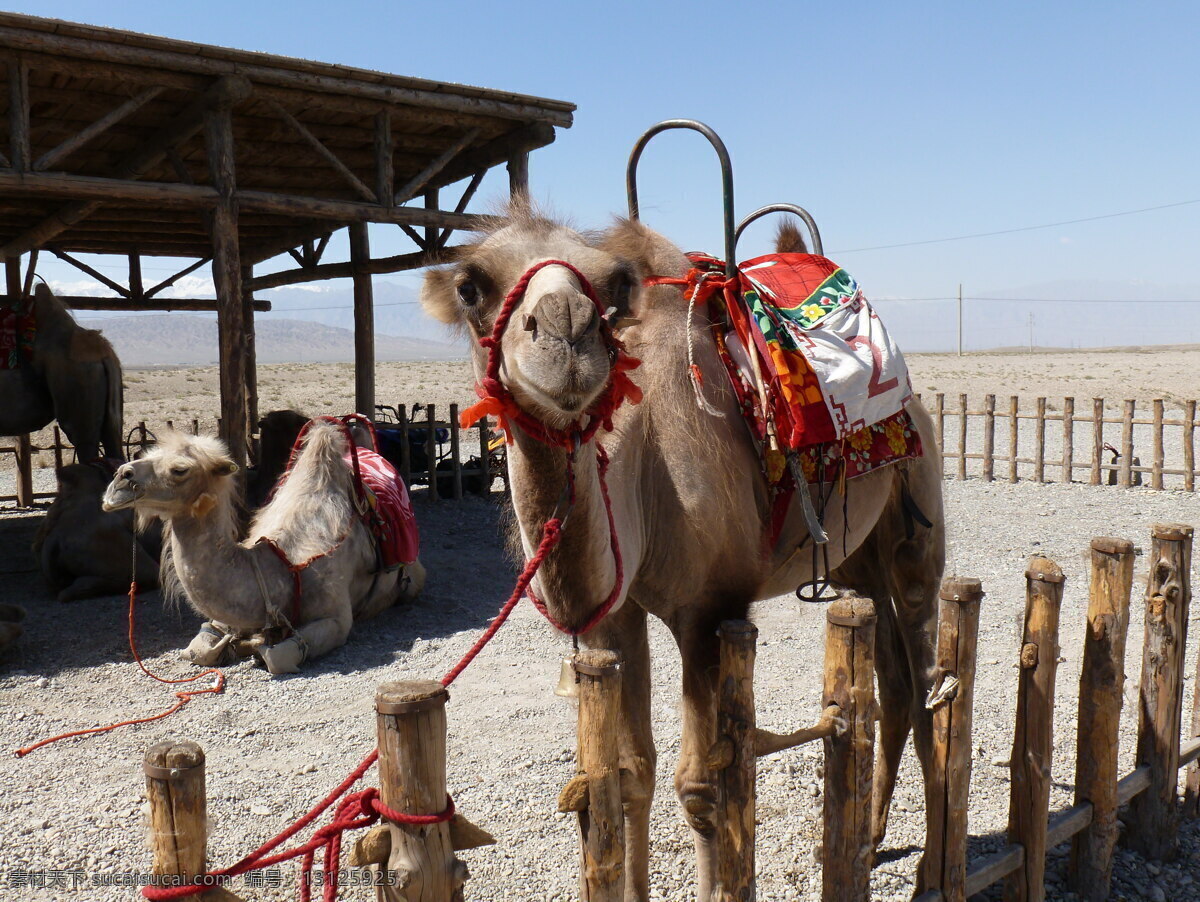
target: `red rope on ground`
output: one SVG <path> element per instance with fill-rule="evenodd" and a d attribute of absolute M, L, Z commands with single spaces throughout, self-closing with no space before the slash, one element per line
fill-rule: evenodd
<path fill-rule="evenodd" d="M 106 726 L 74 731 L 51 737 L 15 751 L 16 757 L 22 757 L 39 748 L 67 738 L 104 733 L 125 726 L 152 722 L 162 719 L 179 710 L 198 695 L 221 693 L 226 682 L 223 673 L 213 667 L 191 677 L 172 679 L 163 678 L 149 670 L 140 657 L 136 647 L 134 631 L 137 584 L 134 580 L 130 586 L 128 612 L 128 635 L 129 647 L 138 666 L 144 674 L 159 682 L 170 685 L 190 683 L 210 675 L 216 676 L 216 682 L 209 688 L 176 692 L 177 703 L 169 709 L 159 714 L 143 718 L 128 720 Z"/>

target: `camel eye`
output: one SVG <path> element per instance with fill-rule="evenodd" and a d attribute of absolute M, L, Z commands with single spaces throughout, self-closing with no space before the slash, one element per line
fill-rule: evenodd
<path fill-rule="evenodd" d="M 478 303 L 479 295 L 477 287 L 472 281 L 468 280 L 460 284 L 457 289 L 457 293 L 459 298 L 462 303 L 468 306 L 473 306 Z"/>
<path fill-rule="evenodd" d="M 190 469 L 186 466 L 176 466 L 169 469 L 172 475 L 180 478 L 186 476 Z"/>

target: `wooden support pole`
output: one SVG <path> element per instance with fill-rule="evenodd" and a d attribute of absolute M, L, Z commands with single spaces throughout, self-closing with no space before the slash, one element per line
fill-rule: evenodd
<path fill-rule="evenodd" d="M 1158 490 L 1163 489 L 1164 447 L 1164 403 L 1162 398 L 1155 398 L 1152 403 L 1152 409 L 1153 451 L 1151 475 L 1151 488 Z"/>
<path fill-rule="evenodd" d="M 478 428 L 480 452 L 481 482 L 482 489 L 481 494 L 486 497 L 490 494 L 494 474 L 491 469 L 491 462 L 490 445 L 491 437 L 487 417 L 485 416 L 479 420 Z"/>
<path fill-rule="evenodd" d="M 1133 421 L 1135 416 L 1136 406 L 1135 400 L 1125 400 L 1122 422 L 1122 440 L 1119 475 L 1119 486 L 1128 487 L 1133 484 L 1132 473 L 1134 443 L 1133 438 Z"/>
<path fill-rule="evenodd" d="M 432 250 L 436 245 L 439 234 L 438 228 L 432 224 L 426 224 L 423 235 L 424 240 L 421 246 L 424 251 Z M 437 210 L 439 203 L 439 191 L 436 187 L 425 192 L 424 197 L 424 205 L 427 210 Z"/>
<path fill-rule="evenodd" d="M 1046 397 L 1038 397 L 1036 401 L 1035 439 L 1034 460 L 1034 481 L 1038 483 L 1044 483 L 1045 457 Z"/>
<path fill-rule="evenodd" d="M 964 481 L 966 477 L 966 465 L 967 461 L 966 454 L 968 418 L 968 401 L 966 393 L 961 393 L 959 397 L 960 414 L 957 471 L 957 478 Z"/>
<path fill-rule="evenodd" d="M 462 472 L 460 457 L 460 438 L 458 404 L 451 404 L 449 410 L 449 420 L 452 472 L 451 491 L 453 500 L 461 500 L 463 495 Z"/>
<path fill-rule="evenodd" d="M 395 144 L 392 128 L 391 109 L 384 109 L 376 113 L 374 143 L 376 175 L 376 195 L 382 205 L 389 208 L 394 206 L 394 162 Z"/>
<path fill-rule="evenodd" d="M 938 439 L 938 446 L 939 470 L 944 476 L 945 466 L 945 394 L 939 391 L 935 396 L 934 418 Z"/>
<path fill-rule="evenodd" d="M 1178 524 L 1158 524 L 1153 527 L 1151 549 L 1146 562 L 1148 570 L 1145 609 L 1145 633 L 1139 697 L 1139 720 L 1136 765 L 1150 765 L 1150 787 L 1131 802 L 1127 818 L 1126 845 L 1153 859 L 1166 860 L 1175 855 L 1179 817 L 1176 802 L 1182 707 L 1183 669 L 1190 591 L 1192 527 Z"/>
<path fill-rule="evenodd" d="M 847 724 L 846 733 L 825 738 L 825 779 L 822 893 L 823 902 L 866 902 L 870 897 L 870 875 L 873 854 L 871 806 L 875 714 L 874 679 L 874 639 L 876 616 L 872 601 L 850 594 L 831 603 L 827 611 L 823 706 L 838 705 Z"/>
<path fill-rule="evenodd" d="M 717 882 L 712 895 L 713 902 L 740 902 L 755 898 L 756 725 L 753 688 L 753 674 L 758 630 L 752 623 L 739 621 L 724 621 L 717 632 L 720 639 L 720 662 L 717 727 L 718 741 L 727 741 L 732 753 L 730 762 L 718 771 L 717 802 Z"/>
<path fill-rule="evenodd" d="M 53 430 L 54 440 L 54 448 L 55 464 L 56 470 L 62 468 L 64 462 L 63 457 L 64 447 L 63 445 L 60 427 L 56 425 Z"/>
<path fill-rule="evenodd" d="M 434 403 L 426 405 L 427 423 L 426 448 L 429 498 L 435 501 L 440 500 L 440 495 L 437 480 L 437 459 L 438 453 L 436 420 Z"/>
<path fill-rule="evenodd" d="M 1186 774 L 1183 810 L 1184 816 L 1194 819 L 1200 818 L 1200 761 L 1194 760 L 1188 766 Z M 1200 661 L 1194 676 L 1192 716 L 1190 732 L 1191 742 L 1194 746 L 1200 739 Z"/>
<path fill-rule="evenodd" d="M 30 135 L 30 103 L 28 77 L 29 72 L 26 60 L 13 56 L 8 63 L 9 91 L 9 137 L 11 165 L 14 170 L 21 172 L 29 169 L 32 162 Z"/>
<path fill-rule="evenodd" d="M 1041 902 L 1045 897 L 1044 879 L 1047 826 L 1053 745 L 1053 720 L 1055 679 L 1059 654 L 1058 629 L 1064 577 L 1058 565 L 1046 558 L 1034 556 L 1026 573 L 1027 587 L 1023 642 L 1021 650 L 1015 734 L 1011 758 L 1011 785 L 1008 833 L 1009 841 L 1024 847 L 1023 865 L 1006 878 L 1005 899 L 1023 902 Z"/>
<path fill-rule="evenodd" d="M 1011 396 L 1010 401 L 1009 423 L 1010 427 L 1009 440 L 1009 482 L 1015 484 L 1018 480 L 1018 464 L 1019 412 L 1019 396 Z"/>
<path fill-rule="evenodd" d="M 529 192 L 529 155 L 528 150 L 512 155 L 507 164 L 507 169 L 509 176 L 509 183 L 510 199 L 519 196 L 527 197 Z"/>
<path fill-rule="evenodd" d="M 972 578 L 948 578 L 941 585 L 937 647 L 937 668 L 940 680 L 926 704 L 933 707 L 933 730 L 934 744 L 930 780 L 933 798 L 927 814 L 927 842 L 918 873 L 918 893 L 931 889 L 939 890 L 946 902 L 965 902 L 966 896 L 968 803 L 972 758 L 971 742 L 976 654 L 980 602 L 984 595 L 980 581 Z"/>
<path fill-rule="evenodd" d="M 1195 467 L 1194 434 L 1196 411 L 1196 400 L 1190 400 L 1185 403 L 1184 424 L 1182 428 L 1184 479 L 1184 490 L 1191 492 L 1195 490 Z"/>
<path fill-rule="evenodd" d="M 447 689 L 434 680 L 381 683 L 375 697 L 381 802 L 387 807 L 406 814 L 432 815 L 443 811 L 448 803 L 446 780 Z M 390 823 L 390 853 L 386 868 L 397 876 L 394 885 L 385 886 L 378 898 L 387 902 L 461 902 L 468 868 L 455 857 L 449 822 L 424 825 Z"/>
<path fill-rule="evenodd" d="M 1103 461 L 1104 404 L 1104 400 L 1096 397 L 1093 401 L 1093 440 L 1090 477 L 1089 484 L 1094 486 L 1101 484 L 1101 465 Z"/>
<path fill-rule="evenodd" d="M 1073 397 L 1066 397 L 1063 402 L 1062 419 L 1063 428 L 1062 437 L 1062 472 L 1061 481 L 1065 484 L 1073 483 L 1074 457 L 1074 407 L 1075 401 Z"/>
<path fill-rule="evenodd" d="M 221 199 L 213 212 L 211 223 L 213 250 L 212 272 L 219 302 L 218 321 L 221 403 L 221 438 L 226 442 L 233 460 L 240 465 L 246 465 L 251 428 L 247 398 L 247 384 L 245 368 L 245 307 L 241 283 L 242 271 L 238 238 L 238 205 L 235 199 L 236 185 L 231 109 L 228 104 L 206 110 L 204 118 L 205 140 L 211 179 Z"/>
<path fill-rule="evenodd" d="M 375 344 L 372 276 L 362 269 L 363 262 L 370 259 L 369 237 L 367 223 L 353 223 L 348 227 L 350 246 L 351 264 L 354 270 L 353 283 L 355 369 L 355 411 L 373 419 L 375 411 Z"/>
<path fill-rule="evenodd" d="M 586 782 L 586 805 L 578 814 L 581 872 L 580 889 L 582 902 L 621 902 L 624 898 L 624 816 L 621 798 L 618 738 L 621 679 L 621 658 L 617 652 L 603 649 L 584 649 L 575 656 L 574 667 L 579 686 L 578 737 L 578 761 L 581 775 Z"/>
<path fill-rule="evenodd" d="M 985 481 L 990 482 L 994 481 L 994 451 L 995 429 L 995 394 L 986 394 L 984 404 L 983 464 L 983 477 Z"/>
<path fill-rule="evenodd" d="M 406 485 L 412 485 L 411 453 L 409 425 L 406 405 L 400 403 L 397 407 L 398 430 L 400 434 L 400 474 Z"/>
<path fill-rule="evenodd" d="M 1110 889 L 1113 855 L 1118 834 L 1117 803 L 1119 733 L 1124 679 L 1124 659 L 1134 561 L 1133 543 L 1123 539 L 1100 537 L 1091 541 L 1091 575 L 1088 623 L 1080 682 L 1075 789 L 1075 806 L 1091 803 L 1091 823 L 1072 839 L 1069 879 L 1069 888 L 1087 902 L 1106 902 Z"/>
<path fill-rule="evenodd" d="M 16 503 L 18 507 L 25 508 L 33 507 L 34 493 L 32 471 L 32 461 L 33 453 L 29 433 L 16 436 L 15 450 L 16 476 Z"/>
<path fill-rule="evenodd" d="M 205 773 L 205 756 L 200 746 L 192 742 L 163 741 L 148 749 L 144 758 L 147 797 L 149 802 L 150 844 L 153 856 L 152 873 L 155 877 L 170 878 L 176 877 L 193 878 L 205 872 L 207 864 L 207 829 Z M 183 896 L 183 902 L 201 902 L 201 894 Z"/>
<path fill-rule="evenodd" d="M 241 279 L 243 295 L 243 318 L 244 324 L 243 341 L 244 368 L 246 385 L 249 452 L 254 462 L 258 462 L 258 444 L 252 440 L 258 429 L 258 396 L 255 303 L 250 285 L 253 278 L 253 266 L 242 260 Z"/>

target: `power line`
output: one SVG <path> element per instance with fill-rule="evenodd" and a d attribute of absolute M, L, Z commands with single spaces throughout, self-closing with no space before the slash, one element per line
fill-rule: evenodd
<path fill-rule="evenodd" d="M 1200 198 L 1178 202 L 1081 218 L 1021 227 L 956 236 L 850 249 L 831 252 L 835 255 L 877 250 L 911 247 L 1003 235 L 1089 222 L 1173 208 L 1200 203 Z"/>
<path fill-rule="evenodd" d="M 1039 303 L 1100 304 L 1117 303 L 1126 304 L 1199 304 L 1200 299 L 1130 299 L 1046 298 L 1008 297 L 974 297 L 963 295 L 963 301 L 1004 302 L 1012 303 L 1017 302 Z M 955 295 L 945 297 L 889 298 L 871 299 L 871 303 L 914 302 L 939 301 L 944 302 L 958 300 Z"/>

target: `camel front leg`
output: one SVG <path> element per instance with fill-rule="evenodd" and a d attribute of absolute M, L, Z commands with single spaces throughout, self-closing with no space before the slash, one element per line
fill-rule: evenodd
<path fill-rule="evenodd" d="M 620 651 L 623 658 L 619 719 L 621 790 L 625 819 L 625 902 L 646 902 L 649 898 L 649 826 L 656 771 L 656 757 L 650 717 L 651 688 L 650 661 L 645 611 L 630 600 L 588 635 L 583 642 L 588 648 L 606 648 Z"/>
<path fill-rule="evenodd" d="M 316 658 L 345 644 L 354 620 L 347 604 L 342 615 L 309 621 L 299 628 L 294 635 L 272 646 L 263 646 L 258 652 L 269 672 L 276 675 L 297 672 L 305 661 Z"/>

